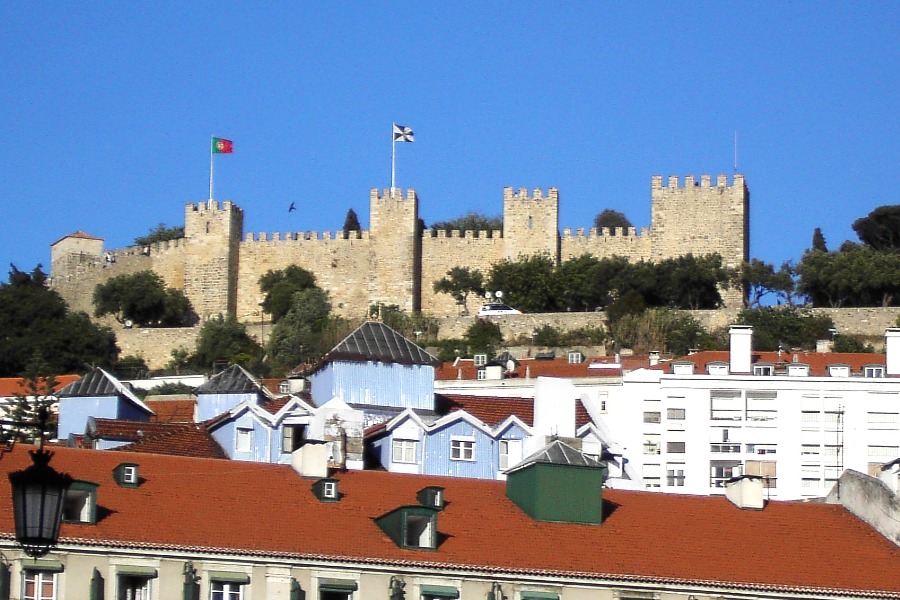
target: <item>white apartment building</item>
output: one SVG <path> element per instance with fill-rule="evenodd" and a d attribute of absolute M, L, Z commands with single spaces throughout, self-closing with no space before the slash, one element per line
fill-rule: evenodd
<path fill-rule="evenodd" d="M 709 495 L 724 493 L 724 483 L 731 478 L 743 474 L 763 476 L 769 499 L 799 499 L 825 497 L 846 468 L 875 475 L 880 466 L 900 457 L 900 329 L 888 329 L 885 336 L 885 354 L 752 352 L 752 327 L 732 326 L 730 352 L 701 352 L 674 362 L 624 373 L 621 386 L 604 386 L 606 402 L 582 398 L 613 438 L 608 441 L 618 447 L 646 488 L 667 492 Z"/>

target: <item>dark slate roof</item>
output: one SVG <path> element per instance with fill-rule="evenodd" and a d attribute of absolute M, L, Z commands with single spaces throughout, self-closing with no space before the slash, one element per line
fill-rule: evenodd
<path fill-rule="evenodd" d="M 582 453 L 565 443 L 559 440 L 555 440 L 543 448 L 526 458 L 512 470 L 519 470 L 527 466 L 540 463 L 545 464 L 554 464 L 589 467 L 602 467 L 603 465 L 598 461 Z"/>
<path fill-rule="evenodd" d="M 259 392 L 269 396 L 259 382 L 248 372 L 238 365 L 232 365 L 211 378 L 206 382 L 194 390 L 194 394 L 213 393 L 238 393 Z"/>
<path fill-rule="evenodd" d="M 100 368 L 94 368 L 80 379 L 71 383 L 63 388 L 58 394 L 59 398 L 72 397 L 96 397 L 117 396 L 128 400 L 150 414 L 156 414 L 136 396 L 130 384 L 123 383 L 110 374 Z"/>
<path fill-rule="evenodd" d="M 386 363 L 395 363 L 413 365 L 428 365 L 437 366 L 440 362 L 433 356 L 383 323 L 368 320 L 334 347 L 325 357 L 325 362 L 340 360 L 363 361 L 376 361 Z"/>

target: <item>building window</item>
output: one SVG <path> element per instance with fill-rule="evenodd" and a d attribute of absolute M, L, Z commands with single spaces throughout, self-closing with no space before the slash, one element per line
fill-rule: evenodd
<path fill-rule="evenodd" d="M 685 453 L 685 449 L 686 443 L 682 441 L 683 442 L 675 442 L 669 441 L 671 442 L 667 442 L 667 453 Z"/>
<path fill-rule="evenodd" d="M 282 381 L 280 382 L 279 383 L 279 393 L 286 394 L 290 393 L 290 383 L 287 381 Z"/>
<path fill-rule="evenodd" d="M 645 411 L 643 414 L 643 422 L 648 423 L 657 424 L 661 422 L 661 413 L 657 411 Z"/>
<path fill-rule="evenodd" d="M 762 461 L 748 460 L 746 463 L 745 474 L 759 476 L 763 478 L 763 484 L 764 488 L 775 489 L 777 482 L 776 461 Z"/>
<path fill-rule="evenodd" d="M 460 595 L 457 588 L 449 586 L 423 585 L 421 588 L 421 600 L 451 600 L 458 599 Z"/>
<path fill-rule="evenodd" d="M 57 573 L 53 572 L 30 570 L 25 570 L 24 575 L 22 596 L 23 600 L 56 600 Z"/>
<path fill-rule="evenodd" d="M 685 486 L 684 463 L 669 463 L 667 466 L 667 486 L 672 487 L 681 487 Z"/>
<path fill-rule="evenodd" d="M 353 580 L 331 579 L 319 579 L 319 600 L 352 600 L 354 592 L 359 588 L 357 582 Z"/>
<path fill-rule="evenodd" d="M 517 464 L 522 459 L 521 452 L 522 444 L 521 440 L 501 440 L 499 443 L 499 468 L 503 470 L 507 469 Z"/>
<path fill-rule="evenodd" d="M 686 409 L 682 408 L 667 408 L 667 419 L 672 420 L 685 420 L 686 416 Z"/>
<path fill-rule="evenodd" d="M 644 482 L 645 488 L 652 489 L 661 488 L 661 466 L 658 464 L 643 464 L 642 477 Z"/>
<path fill-rule="evenodd" d="M 395 439 L 392 443 L 392 462 L 399 463 L 417 463 L 417 446 L 418 442 L 415 440 L 409 440 Z"/>
<path fill-rule="evenodd" d="M 289 454 L 295 451 L 301 447 L 305 440 L 305 433 L 306 427 L 303 425 L 284 425 L 282 429 L 282 453 Z M 249 443 L 248 448 L 249 451 Z"/>
<path fill-rule="evenodd" d="M 867 422 L 870 428 L 879 429 L 893 429 L 897 427 L 898 421 L 898 413 L 894 412 L 868 412 L 867 417 Z"/>
<path fill-rule="evenodd" d="M 773 375 L 774 371 L 773 367 L 770 365 L 753 365 L 753 375 L 758 376 L 769 376 Z"/>
<path fill-rule="evenodd" d="M 481 380 L 486 380 L 487 378 L 487 370 L 483 368 L 479 368 L 476 372 L 476 379 L 480 381 Z"/>
<path fill-rule="evenodd" d="M 151 578 L 145 576 L 123 575 L 118 576 L 118 589 L 117 600 L 151 600 L 150 592 Z"/>
<path fill-rule="evenodd" d="M 479 367 L 486 366 L 487 362 L 487 354 L 475 354 L 473 360 L 474 366 Z"/>
<path fill-rule="evenodd" d="M 801 423 L 818 423 L 820 414 L 819 411 L 801 411 Z"/>
<path fill-rule="evenodd" d="M 871 458 L 883 458 L 887 459 L 900 458 L 900 447 L 896 446 L 876 446 L 870 445 L 868 448 L 868 456 Z"/>
<path fill-rule="evenodd" d="M 746 444 L 746 452 L 750 454 L 776 454 L 776 444 Z"/>
<path fill-rule="evenodd" d="M 235 450 L 238 452 L 249 452 L 251 449 L 252 433 L 252 429 L 238 428 L 236 430 L 235 445 Z"/>
<path fill-rule="evenodd" d="M 821 451 L 821 446 L 817 444 L 803 444 L 801 447 L 801 454 L 809 456 L 818 456 Z"/>
<path fill-rule="evenodd" d="M 96 492 L 97 484 L 83 481 L 75 481 L 70 486 L 65 495 L 62 518 L 64 522 L 85 523 L 96 523 Z"/>
<path fill-rule="evenodd" d="M 863 373 L 864 377 L 869 378 L 884 378 L 884 366 L 865 366 L 863 369 Z"/>
<path fill-rule="evenodd" d="M 724 488 L 726 482 L 730 479 L 741 475 L 741 461 L 710 461 L 710 483 L 711 487 Z"/>
<path fill-rule="evenodd" d="M 741 453 L 741 445 L 738 443 L 710 443 L 710 452 L 715 453 Z"/>
<path fill-rule="evenodd" d="M 210 600 L 242 600 L 243 585 L 236 582 L 212 581 L 210 587 L 211 593 Z"/>
<path fill-rule="evenodd" d="M 644 434 L 643 451 L 644 455 L 660 455 L 660 436 L 657 434 Z"/>
<path fill-rule="evenodd" d="M 451 460 L 459 460 L 474 461 L 474 450 L 475 444 L 474 440 L 458 439 L 451 439 Z"/>
<path fill-rule="evenodd" d="M 713 420 L 730 420 L 739 421 L 743 419 L 744 407 L 743 399 L 739 390 L 711 390 L 711 411 L 710 418 Z"/>
<path fill-rule="evenodd" d="M 414 548 L 435 548 L 435 534 L 434 530 L 435 520 L 433 515 L 425 515 L 406 513 L 405 547 Z"/>

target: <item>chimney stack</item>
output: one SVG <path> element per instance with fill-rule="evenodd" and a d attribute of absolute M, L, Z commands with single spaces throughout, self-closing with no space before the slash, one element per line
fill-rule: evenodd
<path fill-rule="evenodd" d="M 740 325 L 734 325 L 729 328 L 730 344 L 730 373 L 750 374 L 752 370 L 751 365 L 752 339 L 753 330 L 752 326 Z"/>
<path fill-rule="evenodd" d="M 900 328 L 888 328 L 885 333 L 886 376 L 900 376 Z"/>

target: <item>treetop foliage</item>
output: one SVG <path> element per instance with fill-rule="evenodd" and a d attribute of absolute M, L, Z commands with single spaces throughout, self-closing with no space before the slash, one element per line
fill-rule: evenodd
<path fill-rule="evenodd" d="M 159 242 L 182 238 L 185 237 L 184 226 L 178 226 L 168 227 L 163 223 L 159 223 L 155 228 L 151 228 L 146 235 L 134 238 L 134 245 L 141 246 L 150 245 Z"/>
<path fill-rule="evenodd" d="M 497 230 L 502 230 L 503 226 L 502 216 L 486 216 L 473 212 L 469 212 L 465 216 L 432 224 L 430 229 L 435 232 L 441 230 L 448 232 L 455 231 L 485 231 L 489 232 Z"/>
<path fill-rule="evenodd" d="M 753 309 L 745 309 L 740 312 L 737 323 L 753 326 L 753 346 L 755 350 L 775 351 L 780 348 L 787 352 L 794 348 L 799 348 L 810 351 L 815 351 L 817 339 L 830 339 L 831 335 L 830 331 L 834 326 L 831 317 L 814 315 L 807 310 L 791 306 L 784 307 L 764 307 Z"/>
<path fill-rule="evenodd" d="M 46 287 L 47 278 L 39 264 L 31 273 L 21 272 L 12 264 L 8 283 L 0 285 L 0 346 L 0 376 L 7 377 L 20 376 L 32 360 L 40 359 L 45 366 L 47 373 L 80 373 L 94 365 L 108 367 L 113 364 L 118 354 L 115 336 L 108 328 L 96 326 L 84 313 L 70 312 L 64 300 L 54 291 Z"/>
<path fill-rule="evenodd" d="M 175 327 L 186 326 L 196 322 L 196 315 L 187 297 L 180 291 L 166 287 L 161 277 L 153 271 L 146 270 L 134 273 L 118 275 L 95 287 L 93 301 L 97 318 L 111 313 L 119 323 L 130 321 L 139 326 L 158 326 Z"/>
<path fill-rule="evenodd" d="M 252 369 L 261 361 L 262 349 L 248 334 L 245 326 L 230 315 L 226 317 L 220 315 L 204 322 L 199 332 L 196 349 L 188 361 L 195 367 L 206 370 L 211 368 L 217 363 L 239 364 Z"/>
<path fill-rule="evenodd" d="M 811 250 L 826 252 L 828 251 L 826 241 L 824 236 L 820 228 L 816 227 L 813 234 L 812 241 Z"/>
<path fill-rule="evenodd" d="M 316 287 L 316 278 L 311 272 L 296 265 L 290 265 L 284 269 L 278 270 L 270 270 L 259 279 L 260 290 L 266 295 L 262 304 L 263 310 L 271 315 L 273 323 L 277 323 L 293 306 L 293 297 L 295 293 L 306 289 Z"/>
<path fill-rule="evenodd" d="M 620 212 L 612 209 L 607 208 L 595 216 L 594 223 L 594 227 L 599 230 L 606 229 L 612 229 L 614 236 L 616 228 L 625 228 L 627 234 L 627 228 L 634 227 L 627 216 Z"/>
<path fill-rule="evenodd" d="M 342 230 L 345 239 L 349 237 L 349 232 L 354 231 L 361 231 L 361 226 L 356 213 L 351 207 L 347 212 Z"/>
<path fill-rule="evenodd" d="M 853 222 L 852 227 L 861 241 L 867 246 L 877 251 L 892 252 L 900 250 L 900 205 L 887 205 L 876 208 L 865 217 L 860 218 Z"/>
<path fill-rule="evenodd" d="M 468 310 L 467 303 L 467 299 L 470 294 L 483 295 L 485 292 L 482 273 L 477 270 L 473 270 L 467 267 L 453 267 L 447 272 L 447 276 L 433 283 L 433 289 L 435 293 L 446 293 L 451 295 L 457 303 L 466 313 Z"/>

